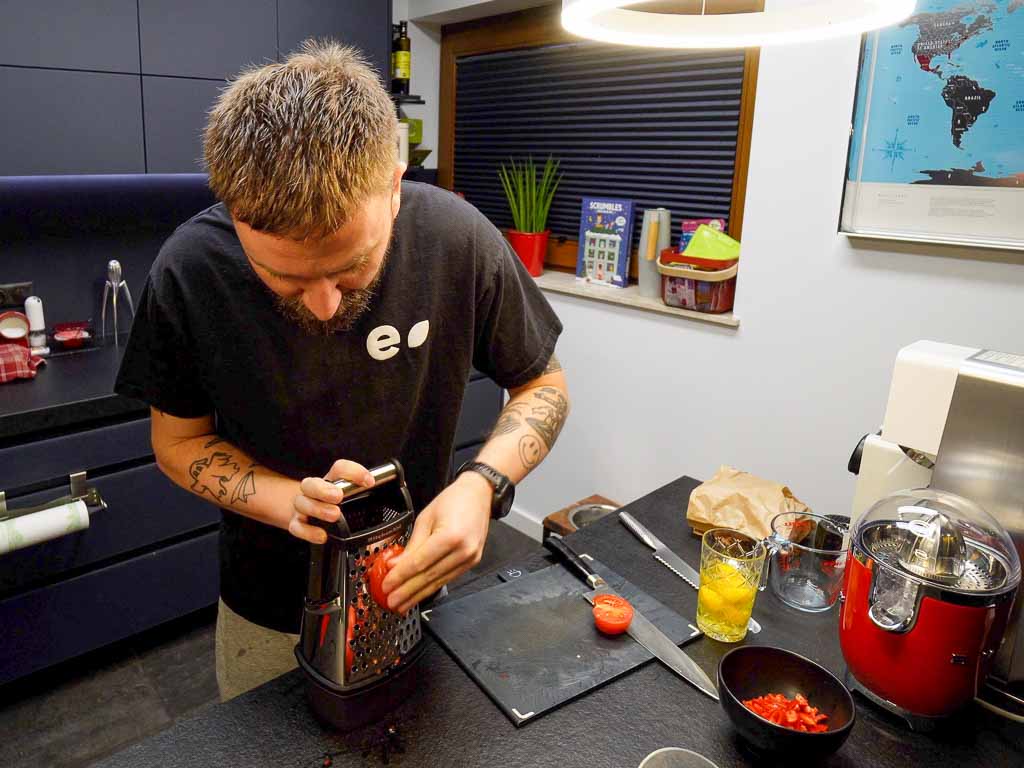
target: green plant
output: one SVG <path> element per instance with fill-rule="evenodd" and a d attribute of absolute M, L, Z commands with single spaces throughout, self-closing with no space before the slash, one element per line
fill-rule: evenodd
<path fill-rule="evenodd" d="M 539 233 L 545 231 L 548 215 L 553 198 L 562 177 L 558 172 L 560 162 L 549 156 L 538 176 L 538 167 L 530 156 L 524 161 L 509 160 L 509 165 L 502 163 L 498 172 L 512 214 L 515 230 L 526 233 Z"/>

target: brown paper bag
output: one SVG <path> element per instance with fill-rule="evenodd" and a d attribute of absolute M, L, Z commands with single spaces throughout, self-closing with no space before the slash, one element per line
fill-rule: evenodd
<path fill-rule="evenodd" d="M 712 479 L 698 486 L 690 496 L 687 512 L 687 519 L 695 535 L 702 535 L 707 529 L 721 527 L 735 529 L 760 539 L 768 537 L 771 533 L 770 524 L 775 515 L 785 512 L 810 512 L 809 508 L 792 494 L 789 488 L 781 484 L 763 479 L 723 464 Z"/>

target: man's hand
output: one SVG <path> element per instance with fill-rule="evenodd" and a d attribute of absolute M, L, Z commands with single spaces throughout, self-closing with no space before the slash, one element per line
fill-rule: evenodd
<path fill-rule="evenodd" d="M 412 534 L 403 554 L 394 559 L 392 568 L 383 582 L 383 590 L 388 596 L 388 608 L 402 614 L 452 580 L 479 563 L 487 537 L 493 489 L 488 481 L 474 472 L 464 472 L 418 515 Z"/>
<path fill-rule="evenodd" d="M 309 522 L 311 517 L 330 522 L 338 521 L 340 514 L 340 504 L 344 495 L 341 489 L 331 482 L 344 479 L 363 487 L 371 487 L 374 482 L 372 475 L 363 465 L 347 460 L 337 460 L 324 478 L 308 477 L 302 480 L 299 487 L 300 493 L 294 497 L 292 518 L 287 528 L 292 535 L 315 544 L 324 544 L 328 537 L 324 530 Z"/>

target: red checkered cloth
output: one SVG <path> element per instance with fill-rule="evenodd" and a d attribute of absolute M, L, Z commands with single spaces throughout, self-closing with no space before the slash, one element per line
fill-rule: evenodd
<path fill-rule="evenodd" d="M 30 379 L 36 376 L 37 369 L 44 361 L 40 358 L 31 356 L 29 350 L 21 345 L 9 344 L 0 344 L 0 383 L 4 383 L 18 379 Z"/>

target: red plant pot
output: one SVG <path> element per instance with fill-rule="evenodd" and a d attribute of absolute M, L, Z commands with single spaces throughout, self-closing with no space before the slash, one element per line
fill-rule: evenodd
<path fill-rule="evenodd" d="M 512 247 L 526 267 L 530 275 L 535 277 L 543 274 L 543 267 L 546 254 L 550 230 L 539 233 L 526 233 L 515 230 L 509 230 L 507 237 Z"/>

